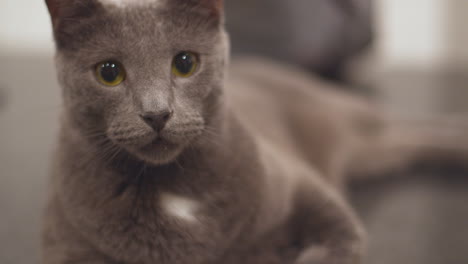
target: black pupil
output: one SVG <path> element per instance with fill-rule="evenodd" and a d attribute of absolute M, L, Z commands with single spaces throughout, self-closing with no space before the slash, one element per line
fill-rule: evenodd
<path fill-rule="evenodd" d="M 105 62 L 101 67 L 100 73 L 102 78 L 107 82 L 112 82 L 116 80 L 120 74 L 120 68 L 117 63 L 111 62 Z"/>
<path fill-rule="evenodd" d="M 174 61 L 176 69 L 181 73 L 183 74 L 187 74 L 191 72 L 194 64 L 194 60 L 193 56 L 188 53 L 181 53 L 176 56 Z"/>

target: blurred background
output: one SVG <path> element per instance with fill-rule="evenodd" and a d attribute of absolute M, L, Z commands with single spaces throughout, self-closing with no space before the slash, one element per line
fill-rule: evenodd
<path fill-rule="evenodd" d="M 341 84 L 343 90 L 380 101 L 388 110 L 405 115 L 418 116 L 467 114 L 468 106 L 468 1 L 462 0 L 226 0 L 227 24 L 232 37 L 234 56 L 245 55 L 267 56 L 289 64 L 294 64 L 321 77 Z M 58 117 L 60 110 L 60 92 L 55 79 L 52 35 L 48 14 L 43 0 L 0 0 L 0 264 L 39 263 L 38 250 L 42 208 L 46 196 L 48 168 L 58 126 Z M 442 170 L 436 171 L 416 170 L 397 179 L 355 187 L 352 196 L 356 206 L 370 232 L 370 250 L 366 263 L 457 264 L 468 264 L 468 180 L 464 179 L 467 173 L 455 170 Z"/>

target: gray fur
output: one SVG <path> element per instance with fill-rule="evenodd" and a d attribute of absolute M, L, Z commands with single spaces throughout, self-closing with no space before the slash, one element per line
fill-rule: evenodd
<path fill-rule="evenodd" d="M 57 43 L 57 65 L 59 80 L 63 90 L 64 110 L 58 148 L 55 159 L 49 205 L 46 212 L 43 249 L 45 264 L 85 263 L 90 264 L 131 263 L 152 264 L 245 263 L 250 264 L 319 263 L 358 264 L 365 248 L 365 236 L 359 222 L 343 197 L 342 190 L 347 172 L 362 169 L 356 164 L 366 164 L 368 155 L 383 145 L 381 139 L 387 128 L 385 121 L 369 103 L 340 93 L 298 71 L 255 60 L 239 62 L 231 67 L 229 79 L 223 75 L 228 61 L 228 41 L 223 25 L 220 0 L 185 1 L 181 0 L 162 0 L 146 6 L 106 7 L 92 0 L 85 1 L 69 0 L 64 13 L 59 1 L 49 0 Z M 117 59 L 126 67 L 127 78 L 120 86 L 108 87 L 99 84 L 94 76 L 93 66 L 106 59 Z M 186 222 L 167 213 L 161 206 L 161 197 L 166 193 L 182 196 L 198 203 L 195 222 Z M 200 65 L 195 74 L 185 80 L 171 75 L 171 59 L 183 49 L 200 53 Z M 161 133 L 155 132 L 138 117 L 144 111 L 157 111 L 162 108 L 171 108 L 175 113 Z M 79 5 L 90 12 L 72 12 Z M 150 144 L 159 135 L 163 140 L 156 144 Z"/>

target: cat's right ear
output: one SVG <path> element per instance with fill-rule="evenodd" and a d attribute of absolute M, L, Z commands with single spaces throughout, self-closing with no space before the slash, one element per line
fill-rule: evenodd
<path fill-rule="evenodd" d="M 184 12 L 193 12 L 195 11 L 207 17 L 213 21 L 219 22 L 223 21 L 224 12 L 223 8 L 224 4 L 224 0 L 167 0 L 170 6 L 180 9 Z"/>
<path fill-rule="evenodd" d="M 101 6 L 98 1 L 94 0 L 45 0 L 50 14 L 53 27 L 54 34 L 58 47 L 62 46 L 67 43 L 68 38 L 73 37 L 77 30 L 81 28 L 87 24 L 87 20 L 95 15 L 101 8 Z"/>

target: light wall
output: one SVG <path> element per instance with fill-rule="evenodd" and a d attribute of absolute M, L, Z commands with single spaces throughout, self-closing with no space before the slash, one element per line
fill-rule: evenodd
<path fill-rule="evenodd" d="M 403 65 L 424 65 L 436 63 L 440 61 L 443 53 L 443 30 L 442 26 L 443 16 L 441 11 L 442 7 L 442 1 L 448 0 L 378 0 L 376 7 L 376 19 L 378 36 L 378 40 L 376 49 L 381 60 L 388 66 L 393 67 Z"/>
<path fill-rule="evenodd" d="M 50 22 L 45 4 L 45 0 L 0 0 L 0 53 L 9 53 L 28 54 L 52 52 L 53 48 L 52 36 Z"/>
<path fill-rule="evenodd" d="M 377 27 L 378 39 L 376 46 L 376 51 L 382 65 L 388 68 L 434 68 L 446 66 L 468 65 L 468 15 L 468 1 L 464 0 L 376 0 L 376 14 L 375 19 Z"/>

